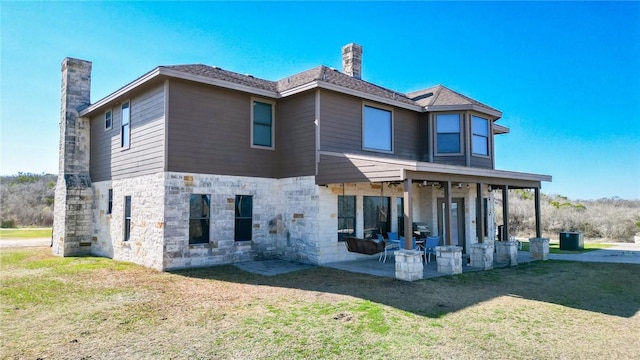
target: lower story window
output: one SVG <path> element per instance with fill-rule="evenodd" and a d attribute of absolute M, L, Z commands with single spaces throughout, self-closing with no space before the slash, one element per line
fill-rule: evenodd
<path fill-rule="evenodd" d="M 389 215 L 390 197 L 374 196 L 365 196 L 363 199 L 364 235 L 365 238 L 376 238 L 377 234 L 380 234 L 384 236 L 390 231 L 390 219 Z"/>
<path fill-rule="evenodd" d="M 344 236 L 355 236 L 356 216 L 356 196 L 338 196 L 338 241 L 344 241 Z"/>
<path fill-rule="evenodd" d="M 209 243 L 210 227 L 209 228 L 210 221 L 210 195 L 192 194 L 190 197 L 190 207 L 189 230 L 189 244 Z"/>
<path fill-rule="evenodd" d="M 124 241 L 126 241 L 130 240 L 131 230 L 131 196 L 125 196 L 124 201 Z"/>
<path fill-rule="evenodd" d="M 252 241 L 252 210 L 253 206 L 252 201 L 252 196 L 248 195 L 236 195 L 235 200 L 235 241 Z"/>

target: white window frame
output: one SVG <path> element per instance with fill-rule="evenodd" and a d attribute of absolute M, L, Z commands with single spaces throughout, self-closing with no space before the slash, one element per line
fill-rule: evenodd
<path fill-rule="evenodd" d="M 362 102 L 362 114 L 361 125 L 362 131 L 361 135 L 362 139 L 362 149 L 368 151 L 378 152 L 383 153 L 393 154 L 395 146 L 394 141 L 394 111 L 393 107 L 384 106 L 376 103 L 366 102 Z M 365 146 L 366 121 L 365 108 L 368 107 L 380 110 L 387 111 L 390 113 L 390 150 L 375 148 Z"/>
<path fill-rule="evenodd" d="M 120 107 L 120 130 L 121 150 L 125 150 L 130 148 L 131 140 L 131 104 L 130 99 L 122 103 Z M 123 110 L 125 105 L 127 105 L 128 111 L 127 135 L 128 143 L 124 145 L 124 141 L 123 132 L 125 131 L 124 126 L 124 112 Z"/>
<path fill-rule="evenodd" d="M 474 114 L 471 114 L 471 121 L 470 128 L 471 134 L 470 138 L 471 144 L 471 152 L 472 156 L 489 158 L 491 154 L 490 138 L 491 134 L 491 120 L 488 118 Z M 486 150 L 486 154 L 478 153 L 474 151 L 473 140 L 474 136 L 478 136 L 485 137 L 485 136 L 480 134 L 476 134 L 473 129 L 473 124 L 474 118 L 478 118 L 487 121 Z"/>
<path fill-rule="evenodd" d="M 443 112 L 434 114 L 433 124 L 434 144 L 434 154 L 437 156 L 457 156 L 464 155 L 464 148 L 465 148 L 463 132 L 464 132 L 464 114 L 459 112 Z M 459 151 L 454 153 L 452 152 L 438 152 L 438 115 L 457 115 L 459 120 Z M 445 134 L 453 134 L 451 133 L 442 133 Z"/>
<path fill-rule="evenodd" d="M 132 196 L 130 195 L 126 195 L 123 199 L 123 241 L 128 241 L 131 239 L 131 235 L 132 207 L 133 209 Z M 127 214 L 127 197 L 129 200 L 130 205 L 129 208 L 129 214 Z"/>
<path fill-rule="evenodd" d="M 111 130 L 113 127 L 113 113 L 112 109 L 109 109 L 105 111 L 104 119 L 105 123 L 105 131 L 107 130 Z M 109 124 L 107 124 L 107 118 L 109 118 Z"/>
<path fill-rule="evenodd" d="M 251 97 L 250 108 L 250 147 L 252 148 L 270 150 L 275 150 L 276 117 L 275 108 L 276 104 L 275 101 L 270 100 L 262 98 L 255 97 Z M 272 118 L 271 129 L 271 146 L 256 145 L 254 142 L 254 103 L 256 102 L 263 103 L 271 105 Z"/>

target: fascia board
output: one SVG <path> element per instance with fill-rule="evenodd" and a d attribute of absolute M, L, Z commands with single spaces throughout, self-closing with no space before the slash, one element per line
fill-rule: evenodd
<path fill-rule="evenodd" d="M 79 112 L 79 116 L 86 116 L 96 110 L 120 97 L 147 82 L 155 78 L 160 75 L 160 68 L 158 67 L 137 79 L 114 92 L 107 96 L 92 104 L 86 108 Z"/>
<path fill-rule="evenodd" d="M 467 104 L 463 105 L 429 105 L 424 107 L 424 111 L 460 111 L 471 110 L 490 115 L 500 118 L 502 117 L 502 112 L 490 109 L 474 104 Z"/>
<path fill-rule="evenodd" d="M 421 106 L 408 104 L 382 97 L 351 89 L 321 81 L 316 80 L 306 84 L 280 92 L 283 98 L 289 96 L 315 88 L 319 88 L 333 91 L 353 96 L 387 105 L 419 112 L 424 112 L 423 108 Z"/>
<path fill-rule="evenodd" d="M 78 116 L 87 116 L 96 110 L 144 84 L 149 81 L 159 76 L 164 76 L 207 84 L 229 89 L 240 91 L 274 99 L 280 97 L 278 93 L 271 91 L 234 83 L 226 81 L 193 74 L 186 73 L 161 67 L 158 67 L 106 97 L 89 106 L 80 112 Z"/>
<path fill-rule="evenodd" d="M 244 85 L 208 77 L 183 72 L 165 68 L 160 68 L 160 74 L 179 79 L 188 80 L 220 87 L 239 91 L 270 98 L 276 99 L 280 97 L 278 93 L 273 91 L 255 88 L 250 86 Z"/>

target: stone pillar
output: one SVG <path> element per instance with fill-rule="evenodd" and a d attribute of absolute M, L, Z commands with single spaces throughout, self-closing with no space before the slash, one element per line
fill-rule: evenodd
<path fill-rule="evenodd" d="M 462 247 L 450 245 L 444 246 L 437 246 L 436 249 L 437 271 L 441 273 L 448 274 L 458 274 L 462 273 Z"/>
<path fill-rule="evenodd" d="M 397 279 L 408 281 L 413 281 L 423 279 L 424 275 L 423 258 L 423 252 L 415 250 L 400 250 L 394 252 L 395 260 L 395 271 Z"/>
<path fill-rule="evenodd" d="M 342 52 L 343 72 L 348 75 L 361 80 L 362 64 L 362 54 L 363 50 L 362 46 L 354 43 L 350 43 L 342 47 Z"/>
<path fill-rule="evenodd" d="M 536 260 L 548 260 L 549 250 L 549 238 L 529 238 L 529 249 L 531 257 Z"/>
<path fill-rule="evenodd" d="M 477 243 L 471 245 L 471 266 L 481 268 L 484 270 L 489 270 L 493 268 L 493 246 L 489 244 L 483 243 Z"/>
<path fill-rule="evenodd" d="M 496 262 L 500 264 L 506 264 L 510 266 L 516 266 L 518 263 L 517 259 L 518 243 L 515 241 L 495 241 L 496 251 Z"/>
<path fill-rule="evenodd" d="M 90 135 L 90 129 L 89 120 L 78 116 L 79 112 L 90 104 L 91 62 L 72 58 L 65 58 L 62 64 L 61 109 L 60 126 L 59 163 L 58 179 L 55 192 L 54 219 L 52 249 L 54 255 L 63 256 L 70 256 L 86 254 L 90 253 L 90 249 L 92 237 L 92 195 L 91 180 L 89 175 Z"/>

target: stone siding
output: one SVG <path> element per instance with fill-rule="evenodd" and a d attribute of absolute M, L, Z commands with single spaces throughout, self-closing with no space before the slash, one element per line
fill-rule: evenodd
<path fill-rule="evenodd" d="M 317 263 L 318 211 L 318 193 L 313 177 L 302 177 L 278 179 L 197 174 L 165 172 L 165 186 L 166 228 L 164 250 L 164 269 L 171 269 L 208 266 L 260 259 L 269 259 L 276 258 L 307 263 Z M 207 194 L 211 196 L 210 242 L 205 244 L 189 244 L 189 199 L 191 194 Z M 235 195 L 251 195 L 253 199 L 252 241 L 235 241 Z"/>
<path fill-rule="evenodd" d="M 65 58 L 62 65 L 60 129 L 59 150 L 59 167 L 58 178 L 55 191 L 55 198 L 52 251 L 54 255 L 65 256 L 84 255 L 90 253 L 92 225 L 91 219 L 92 193 L 89 173 L 90 135 L 90 125 L 89 120 L 78 116 L 80 109 L 89 105 L 90 101 L 91 70 L 92 66 L 91 62 L 70 58 Z"/>
<path fill-rule="evenodd" d="M 164 212 L 164 173 L 153 174 L 126 179 L 99 182 L 93 184 L 94 197 L 93 208 L 93 222 L 94 226 L 92 238 L 91 252 L 96 255 L 109 257 L 118 260 L 131 262 L 159 270 L 164 270 L 163 263 L 163 252 L 165 227 Z M 124 204 L 125 196 L 131 196 L 131 214 L 130 237 L 128 241 L 124 241 Z M 108 191 L 110 187 L 113 191 L 112 213 L 107 215 L 108 205 Z"/>

